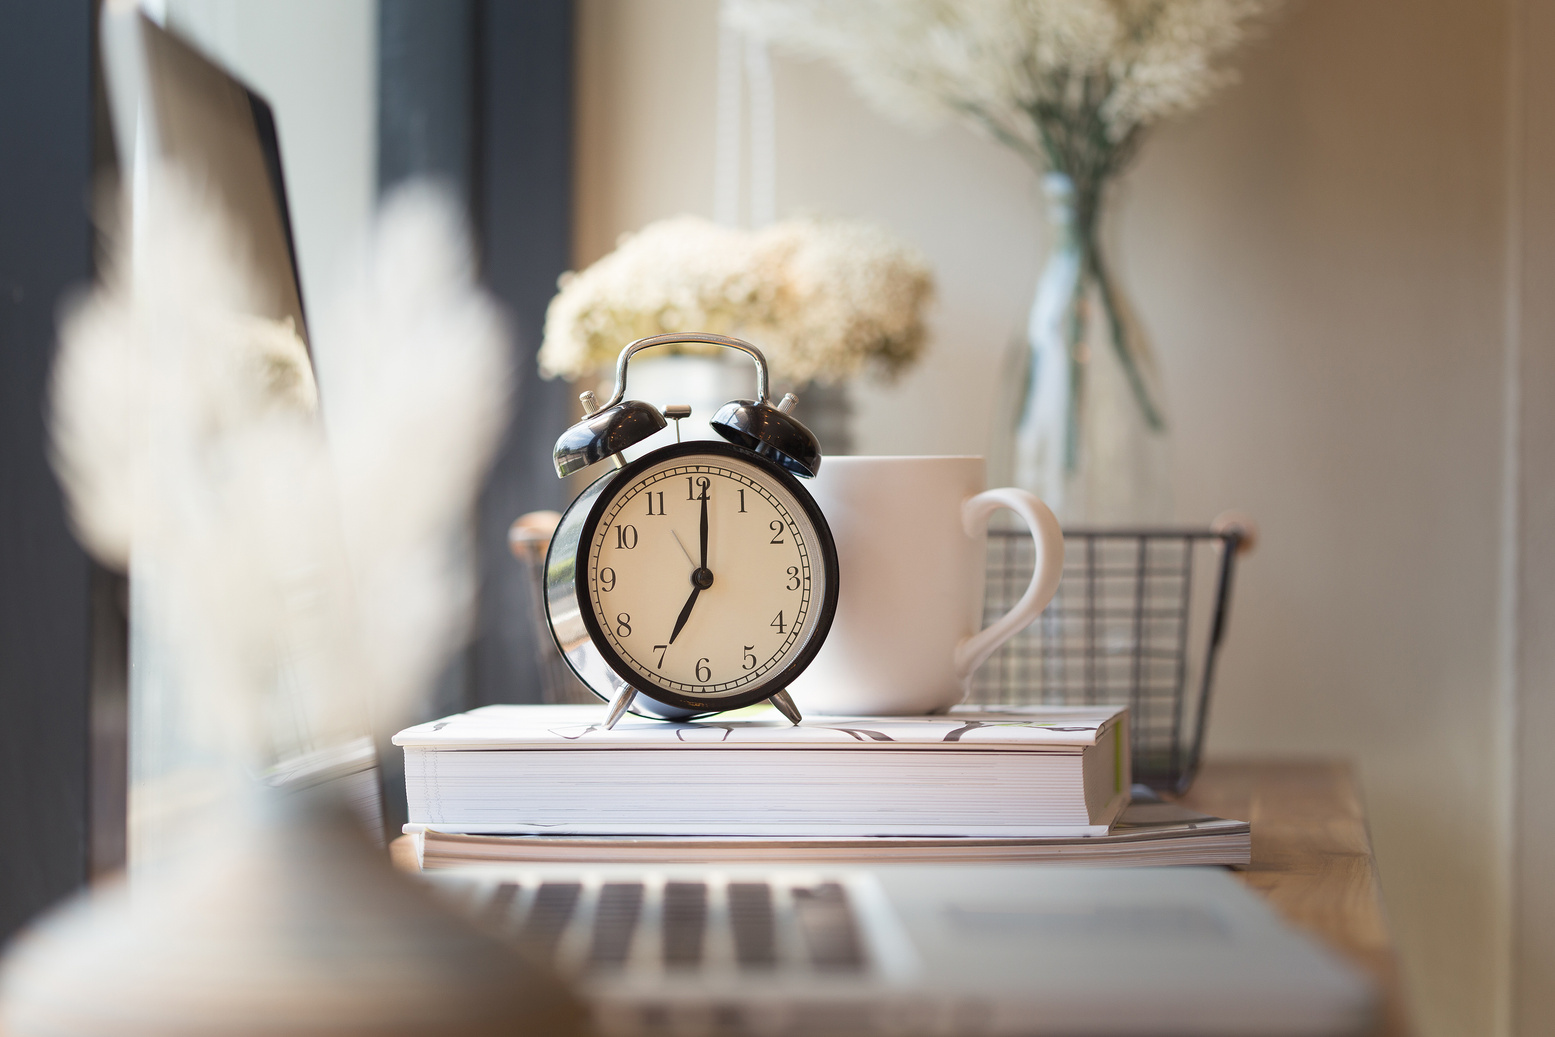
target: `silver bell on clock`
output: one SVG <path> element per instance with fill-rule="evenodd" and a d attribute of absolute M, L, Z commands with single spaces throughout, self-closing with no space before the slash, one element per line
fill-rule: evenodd
<path fill-rule="evenodd" d="M 775 406 L 768 399 L 768 367 L 758 348 L 738 339 L 703 333 L 650 336 L 628 345 L 618 357 L 613 396 L 600 407 L 585 393 L 588 414 L 559 438 L 552 456 L 562 478 L 602 461 L 612 465 L 574 500 L 559 520 L 546 560 L 546 613 L 552 636 L 569 666 L 586 686 L 611 704 L 604 726 L 612 726 L 626 711 L 663 719 L 687 719 L 769 700 L 796 724 L 801 717 L 785 689 L 812 661 L 831 627 L 837 599 L 838 569 L 833 537 L 818 506 L 799 480 L 814 476 L 822 460 L 816 437 L 790 413 L 797 402 L 791 393 Z M 665 446 L 628 463 L 621 452 L 666 427 L 665 415 L 650 403 L 625 399 L 629 358 L 644 348 L 671 343 L 704 343 L 736 349 L 752 357 L 757 369 L 756 400 L 734 400 L 719 409 L 710 424 L 727 442 L 700 440 Z"/>

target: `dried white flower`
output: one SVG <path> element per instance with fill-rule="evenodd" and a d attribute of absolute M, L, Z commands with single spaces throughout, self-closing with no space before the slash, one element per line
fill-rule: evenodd
<path fill-rule="evenodd" d="M 402 718 L 466 631 L 474 600 L 473 570 L 461 555 L 473 506 L 506 420 L 512 377 L 507 328 L 495 301 L 478 285 L 473 251 L 454 200 L 432 187 L 415 184 L 397 189 L 384 204 L 346 292 L 321 318 L 319 372 L 329 453 L 336 476 L 341 531 L 356 594 L 353 610 L 358 655 L 351 662 L 383 717 Z"/>
<path fill-rule="evenodd" d="M 867 367 L 887 376 L 900 372 L 920 354 L 924 337 L 923 312 L 933 292 L 932 274 L 923 255 L 877 227 L 854 221 L 807 219 L 784 221 L 754 232 L 722 226 L 698 217 L 680 216 L 651 224 L 636 234 L 623 236 L 616 250 L 581 272 L 565 274 L 549 307 L 539 359 L 543 375 L 577 379 L 611 369 L 620 350 L 636 338 L 668 332 L 703 331 L 745 337 L 763 348 L 777 376 L 798 384 L 814 379 L 830 382 L 851 377 Z M 688 352 L 716 350 L 689 343 L 675 348 Z"/>
<path fill-rule="evenodd" d="M 697 217 L 683 216 L 655 222 L 635 234 L 622 235 L 615 250 L 582 271 L 561 275 L 558 294 L 549 303 L 539 361 L 544 377 L 578 378 L 611 368 L 622 346 L 638 338 L 667 332 L 694 331 L 735 334 L 743 329 L 747 315 L 761 310 L 772 291 L 750 274 L 746 234 Z M 714 347 L 685 346 L 685 351 L 713 351 Z"/>
<path fill-rule="evenodd" d="M 793 381 L 835 382 L 850 377 L 867 366 L 888 377 L 906 369 L 921 353 L 925 332 L 922 313 L 933 292 L 932 276 L 925 260 L 915 251 L 906 250 L 880 228 L 866 223 L 801 219 L 773 224 L 754 235 L 754 258 L 759 270 L 770 270 L 776 290 L 764 321 L 751 332 L 773 352 L 775 367 Z"/>
<path fill-rule="evenodd" d="M 1233 75 L 1221 62 L 1281 0 L 729 0 L 724 7 L 733 25 L 806 56 L 830 59 L 848 73 L 861 93 L 888 114 L 911 122 L 951 115 L 975 125 L 1042 167 L 1066 173 L 1082 185 L 1107 176 L 1127 161 L 1140 128 L 1195 108 Z"/>
<path fill-rule="evenodd" d="M 308 351 L 298 334 L 291 316 L 277 322 L 256 316 L 234 314 L 232 319 L 242 327 L 235 329 L 236 340 L 246 342 L 246 350 L 251 353 L 248 364 L 253 382 L 274 404 L 311 412 L 317 408 L 317 387 Z"/>
<path fill-rule="evenodd" d="M 53 380 L 52 417 L 53 461 L 66 486 L 71 515 L 81 540 L 105 563 L 123 569 L 128 563 L 131 544 L 157 526 L 148 510 L 149 455 L 156 450 L 161 473 L 172 464 L 219 464 L 233 438 L 258 425 L 292 425 L 311 419 L 318 397 L 307 352 L 289 321 L 277 322 L 251 315 L 257 308 L 250 285 L 233 257 L 244 255 L 225 224 L 202 208 L 203 201 L 179 179 L 153 197 L 144 247 L 148 260 L 132 285 L 122 254 L 110 265 L 102 286 L 79 302 L 65 317 Z"/>
<path fill-rule="evenodd" d="M 493 304 L 474 285 L 470 255 L 450 203 L 425 192 L 402 193 L 386 205 L 355 284 L 328 317 L 327 407 L 319 414 L 309 360 L 292 327 L 244 315 L 258 311 L 242 244 L 206 199 L 167 169 L 147 201 L 133 280 L 121 252 L 116 270 L 66 318 L 54 372 L 52 414 L 53 455 L 80 539 L 103 561 L 150 576 L 157 589 L 156 635 L 198 715 L 187 719 L 230 757 L 260 766 L 296 752 L 341 743 L 362 734 L 367 700 L 386 718 L 402 717 L 462 628 L 472 588 L 455 559 L 466 516 L 499 430 L 508 392 L 504 334 Z"/>

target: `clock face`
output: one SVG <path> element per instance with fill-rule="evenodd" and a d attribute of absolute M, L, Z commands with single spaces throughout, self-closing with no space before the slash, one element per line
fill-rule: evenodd
<path fill-rule="evenodd" d="M 587 539 L 579 590 L 585 590 L 596 643 L 603 639 L 633 685 L 651 695 L 698 700 L 758 697 L 779 689 L 807 663 L 829 623 L 835 570 L 829 533 L 817 528 L 815 506 L 792 479 L 741 457 L 743 450 L 700 442 L 695 453 L 668 447 L 680 455 L 628 469 L 625 480 L 600 503 L 599 519 Z"/>

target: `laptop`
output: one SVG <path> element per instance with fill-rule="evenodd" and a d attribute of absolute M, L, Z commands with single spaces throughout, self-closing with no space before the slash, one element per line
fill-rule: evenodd
<path fill-rule="evenodd" d="M 100 23 L 103 64 L 128 232 L 133 244 L 144 233 L 150 199 L 176 175 L 220 214 L 244 252 L 252 290 L 253 317 L 285 327 L 311 352 L 276 121 L 266 99 L 183 39 L 148 18 L 135 0 L 104 0 Z M 183 732 L 180 700 L 193 693 L 178 686 L 158 644 L 139 636 L 131 626 L 131 737 L 147 750 L 136 754 L 131 790 L 141 822 L 132 831 L 131 867 L 159 858 L 171 843 L 169 831 L 191 804 L 161 790 L 203 786 L 203 772 L 212 762 L 199 754 L 200 739 Z M 383 817 L 378 761 L 364 709 L 357 737 L 343 743 L 321 741 L 307 733 L 316 728 L 299 700 L 280 702 L 276 708 L 293 710 L 294 741 L 263 778 L 271 785 L 294 788 L 337 782 L 369 830 L 382 837 Z M 132 264 L 144 263 L 139 247 L 131 247 Z"/>
<path fill-rule="evenodd" d="M 603 1035 L 1167 1035 L 1300 1037 L 1365 1033 L 1374 1024 L 1375 998 L 1368 981 L 1280 919 L 1226 869 L 905 865 L 868 868 L 559 866 L 535 868 L 503 865 L 433 872 L 424 879 L 489 931 L 543 958 L 576 983 Z"/>

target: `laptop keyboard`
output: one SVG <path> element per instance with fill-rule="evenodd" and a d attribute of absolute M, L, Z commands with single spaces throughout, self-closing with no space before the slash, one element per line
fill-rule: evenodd
<path fill-rule="evenodd" d="M 556 881 L 514 879 L 482 884 L 463 901 L 491 931 L 553 961 L 563 972 L 599 975 L 625 971 L 690 975 L 703 972 L 758 974 L 863 975 L 870 965 L 854 898 L 843 881 L 814 882 L 731 880 Z"/>

